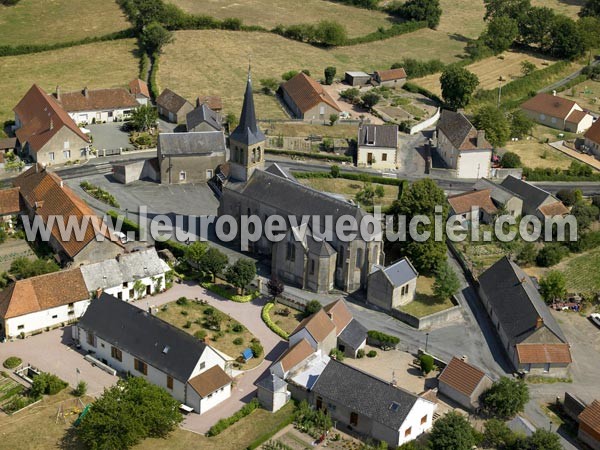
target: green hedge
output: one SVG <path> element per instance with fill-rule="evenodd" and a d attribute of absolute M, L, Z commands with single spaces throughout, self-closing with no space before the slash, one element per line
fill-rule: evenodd
<path fill-rule="evenodd" d="M 411 82 L 406 82 L 402 87 L 409 92 L 418 93 L 425 96 L 439 104 L 444 104 L 443 100 L 437 95 L 426 89 Z"/>
<path fill-rule="evenodd" d="M 383 347 L 392 347 L 396 345 L 400 342 L 400 338 L 375 330 L 370 330 L 367 334 L 368 338 L 379 343 Z"/>
<path fill-rule="evenodd" d="M 275 304 L 270 302 L 263 306 L 261 314 L 261 317 L 264 323 L 275 333 L 287 341 L 289 338 L 289 333 L 286 332 L 273 322 L 269 314 L 271 310 Z"/>
<path fill-rule="evenodd" d="M 523 168 L 523 175 L 529 182 L 554 181 L 564 181 L 568 182 L 587 181 L 591 182 L 600 181 L 600 173 L 594 172 L 588 175 L 579 175 L 570 173 L 566 170 L 551 168 Z"/>
<path fill-rule="evenodd" d="M 151 71 L 150 69 L 148 84 L 150 93 L 153 99 L 156 100 L 160 94 L 160 89 L 158 85 L 157 78 L 159 67 L 159 58 L 156 54 L 151 56 L 150 60 L 151 64 Z"/>
<path fill-rule="evenodd" d="M 393 186 L 404 187 L 407 181 L 395 178 L 389 178 L 380 176 L 361 173 L 341 172 L 337 178 L 346 179 L 356 181 L 370 182 L 373 183 Z M 335 178 L 328 172 L 307 172 L 291 171 L 292 175 L 296 178 L 300 179 L 323 178 Z"/>
<path fill-rule="evenodd" d="M 166 249 L 170 251 L 175 257 L 180 258 L 184 256 L 187 246 L 184 244 L 176 241 L 170 240 L 165 241 L 156 241 L 155 244 L 156 249 L 159 250 Z"/>
<path fill-rule="evenodd" d="M 121 218 L 122 220 L 121 232 L 126 233 L 129 231 L 131 231 L 135 233 L 136 238 L 140 238 L 142 228 L 136 223 L 131 220 L 124 217 L 124 216 L 113 210 L 109 210 L 106 214 L 112 219 L 112 223 L 113 227 L 114 227 L 118 218 Z"/>
<path fill-rule="evenodd" d="M 378 30 L 363 36 L 347 39 L 343 46 L 349 46 L 383 40 L 404 34 L 410 33 L 428 27 L 427 22 L 425 21 L 409 21 L 402 23 L 393 25 L 389 28 L 386 29 L 382 27 L 378 28 Z"/>
<path fill-rule="evenodd" d="M 150 62 L 148 55 L 145 51 L 141 50 L 140 49 L 141 53 L 139 64 L 139 69 L 138 78 L 145 81 L 148 74 L 148 70 Z"/>
<path fill-rule="evenodd" d="M 208 430 L 207 436 L 211 437 L 219 435 L 221 433 L 229 427 L 250 414 L 255 410 L 259 408 L 260 404 L 257 398 L 253 398 L 249 403 L 244 406 L 230 417 L 219 420 L 219 421 Z"/>
<path fill-rule="evenodd" d="M 261 295 L 258 291 L 251 292 L 250 294 L 243 295 L 231 294 L 228 290 L 217 284 L 209 282 L 202 282 L 201 286 L 210 291 L 216 294 L 235 302 L 240 303 L 247 303 Z"/>
<path fill-rule="evenodd" d="M 353 162 L 353 158 L 349 156 L 333 154 L 328 154 L 305 152 L 298 152 L 285 150 L 275 149 L 265 149 L 265 153 L 276 155 L 295 156 L 308 158 L 312 159 L 327 160 L 343 162 Z"/>

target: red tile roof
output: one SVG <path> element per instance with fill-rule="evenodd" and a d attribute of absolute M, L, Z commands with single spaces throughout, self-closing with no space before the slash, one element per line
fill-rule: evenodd
<path fill-rule="evenodd" d="M 339 337 L 339 335 L 353 319 L 353 317 L 344 300 L 340 299 L 327 305 L 323 308 L 335 325 L 336 329 L 336 333 Z"/>
<path fill-rule="evenodd" d="M 22 124 L 21 128 L 16 131 L 16 135 L 21 144 L 29 143 L 30 149 L 35 152 L 39 151 L 58 131 L 64 127 L 68 128 L 86 143 L 90 142 L 89 137 L 81 131 L 77 125 L 57 102 L 54 97 L 49 95 L 38 86 L 34 84 L 13 110 L 16 113 Z"/>
<path fill-rule="evenodd" d="M 570 123 L 579 124 L 584 118 L 588 116 L 588 114 L 584 111 L 578 110 L 574 110 L 566 119 L 566 121 Z"/>
<path fill-rule="evenodd" d="M 574 101 L 550 94 L 544 93 L 540 93 L 523 103 L 521 107 L 524 109 L 547 115 L 547 116 L 559 118 L 563 120 L 569 115 L 573 107 L 576 103 Z"/>
<path fill-rule="evenodd" d="M 21 211 L 20 201 L 19 194 L 19 188 L 12 188 L 8 189 L 4 189 L 0 190 L 0 215 L 7 215 L 16 214 Z"/>
<path fill-rule="evenodd" d="M 471 211 L 471 208 L 476 206 L 483 210 L 489 214 L 494 214 L 498 211 L 491 199 L 491 188 L 478 191 L 472 191 L 447 197 L 448 198 L 448 202 L 456 214 L 463 214 Z"/>
<path fill-rule="evenodd" d="M 193 389 L 203 398 L 214 392 L 218 389 L 231 383 L 232 379 L 227 374 L 219 365 L 216 365 L 211 368 L 192 378 L 188 382 Z"/>
<path fill-rule="evenodd" d="M 594 123 L 587 131 L 584 135 L 584 137 L 598 144 L 600 144 L 600 120 L 596 120 Z"/>
<path fill-rule="evenodd" d="M 142 80 L 138 78 L 133 80 L 129 83 L 129 89 L 131 93 L 137 97 L 138 94 L 150 99 L 150 94 L 149 89 L 147 83 Z"/>
<path fill-rule="evenodd" d="M 302 321 L 291 334 L 291 335 L 295 334 L 302 329 L 305 328 L 315 340 L 315 341 L 319 343 L 326 339 L 330 334 L 336 330 L 334 323 L 323 309 L 320 310 Z"/>
<path fill-rule="evenodd" d="M 101 111 L 128 108 L 135 108 L 139 105 L 134 96 L 125 88 L 114 88 L 90 90 L 86 89 L 73 92 L 61 93 L 58 96 L 58 101 L 67 112 L 89 111 Z"/>
<path fill-rule="evenodd" d="M 537 209 L 546 217 L 559 216 L 563 216 L 569 213 L 569 210 L 562 202 L 559 201 L 541 206 Z"/>
<path fill-rule="evenodd" d="M 398 69 L 393 69 L 376 71 L 375 73 L 379 78 L 382 82 L 395 80 L 399 79 L 403 79 L 407 78 L 407 74 L 403 68 L 396 68 Z"/>
<path fill-rule="evenodd" d="M 569 344 L 560 343 L 562 344 L 517 344 L 516 347 L 517 355 L 519 363 L 524 364 L 543 364 L 547 363 L 568 364 L 572 362 Z"/>
<path fill-rule="evenodd" d="M 341 112 L 341 108 L 337 104 L 334 99 L 330 96 L 318 82 L 301 72 L 289 80 L 281 86 L 287 93 L 297 106 L 303 113 L 323 102 L 327 104 L 336 110 Z"/>
<path fill-rule="evenodd" d="M 458 358 L 454 357 L 442 372 L 439 377 L 439 381 L 445 383 L 460 392 L 470 397 L 485 376 L 485 373 L 479 369 Z"/>
<path fill-rule="evenodd" d="M 299 341 L 292 347 L 287 350 L 280 356 L 276 362 L 281 363 L 283 371 L 287 372 L 310 356 L 315 351 L 307 340 L 303 338 Z"/>
<path fill-rule="evenodd" d="M 578 417 L 580 425 L 583 424 L 589 428 L 600 434 L 600 402 L 597 400 L 595 400 L 583 410 Z"/>
<path fill-rule="evenodd" d="M 222 97 L 213 95 L 206 96 L 199 96 L 197 99 L 197 107 L 203 104 L 207 104 L 209 108 L 215 111 L 221 111 L 223 107 Z"/>

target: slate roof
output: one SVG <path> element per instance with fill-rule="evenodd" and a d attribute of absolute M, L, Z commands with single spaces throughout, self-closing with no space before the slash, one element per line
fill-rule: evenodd
<path fill-rule="evenodd" d="M 207 345 L 185 332 L 150 314 L 146 311 L 110 295 L 104 293 L 97 299 L 93 300 L 80 320 L 78 326 L 95 334 L 104 340 L 182 382 L 187 382 L 191 375 Z"/>
<path fill-rule="evenodd" d="M 461 393 L 469 397 L 472 395 L 475 390 L 486 376 L 484 372 L 478 368 L 457 357 L 453 357 L 452 359 L 444 369 L 439 377 L 439 381 L 444 383 Z"/>
<path fill-rule="evenodd" d="M 188 383 L 202 398 L 206 398 L 210 394 L 214 392 L 222 387 L 226 386 L 232 382 L 232 379 L 227 374 L 219 365 L 215 365 L 189 380 Z"/>
<path fill-rule="evenodd" d="M 476 190 L 483 190 L 488 189 L 491 191 L 490 195 L 492 199 L 502 205 L 506 204 L 511 198 L 516 197 L 522 199 L 519 195 L 509 190 L 505 187 L 501 185 L 497 184 L 486 178 L 481 178 L 475 183 L 474 188 Z"/>
<path fill-rule="evenodd" d="M 7 215 L 16 214 L 21 211 L 20 199 L 19 192 L 19 188 L 10 188 L 6 189 L 0 189 L 0 215 Z"/>
<path fill-rule="evenodd" d="M 400 79 L 406 79 L 407 75 L 404 68 L 399 68 L 395 69 L 382 70 L 374 72 L 374 74 L 379 77 L 380 81 L 384 82 L 389 81 Z"/>
<path fill-rule="evenodd" d="M 530 277 L 517 265 L 506 257 L 503 257 L 483 273 L 479 278 L 479 283 L 508 338 L 511 345 L 521 343 L 535 331 L 538 318 L 543 319 L 543 325 L 555 335 L 560 342 L 567 343 L 565 336 L 535 287 Z"/>
<path fill-rule="evenodd" d="M 170 133 L 159 133 L 158 145 L 161 155 L 182 156 L 208 154 L 219 152 L 226 153 L 226 147 L 225 138 L 222 131 L 206 131 L 202 132 Z"/>
<path fill-rule="evenodd" d="M 324 310 L 322 309 L 302 321 L 290 335 L 293 335 L 303 329 L 307 330 L 317 343 L 324 341 L 331 333 L 336 331 L 335 325 Z"/>
<path fill-rule="evenodd" d="M 344 328 L 342 332 L 338 334 L 338 339 L 342 342 L 354 349 L 358 348 L 361 345 L 365 342 L 367 335 L 368 330 L 361 324 L 355 319 L 352 319 L 348 325 Z"/>
<path fill-rule="evenodd" d="M 576 104 L 574 101 L 550 94 L 546 93 L 539 93 L 522 104 L 520 108 L 539 113 L 542 113 L 548 116 L 559 118 L 562 120 L 566 119 L 572 109 Z"/>
<path fill-rule="evenodd" d="M 186 115 L 186 123 L 188 131 L 193 129 L 202 123 L 206 123 L 211 126 L 214 130 L 219 131 L 222 129 L 221 123 L 219 117 L 219 115 L 205 104 L 200 105 Z"/>
<path fill-rule="evenodd" d="M 249 146 L 266 140 L 266 137 L 258 126 L 257 121 L 253 96 L 251 76 L 249 72 L 248 77 L 242 110 L 239 123 L 230 136 L 230 140 Z"/>
<path fill-rule="evenodd" d="M 140 79 L 133 79 L 129 84 L 129 88 L 132 95 L 138 96 L 142 96 L 150 99 L 150 94 L 148 86 L 146 82 Z"/>
<path fill-rule="evenodd" d="M 419 397 L 402 389 L 393 386 L 387 382 L 335 360 L 331 360 L 321 374 L 311 390 L 325 398 L 333 401 L 394 430 L 398 430 L 403 424 Z M 392 407 L 393 402 L 398 405 L 395 411 Z"/>
<path fill-rule="evenodd" d="M 69 112 L 88 111 L 99 111 L 112 110 L 126 108 L 136 108 L 140 104 L 135 100 L 135 96 L 130 93 L 128 89 L 122 88 L 111 88 L 90 90 L 85 88 L 82 90 L 71 92 L 61 92 L 56 94 L 56 98 L 65 110 Z"/>
<path fill-rule="evenodd" d="M 319 256 L 333 256 L 336 252 L 329 242 L 323 240 L 319 241 L 314 238 L 310 229 L 306 229 L 306 241 L 309 251 L 310 252 Z"/>
<path fill-rule="evenodd" d="M 375 125 L 367 124 L 359 126 L 358 139 L 358 145 L 363 146 L 387 148 L 391 148 L 396 149 L 398 146 L 398 125 Z"/>
<path fill-rule="evenodd" d="M 59 104 L 53 96 L 49 95 L 38 86 L 34 84 L 25 95 L 13 110 L 17 115 L 23 125 L 16 132 L 16 136 L 22 145 L 28 143 L 31 150 L 37 152 L 45 145 L 64 127 L 68 128 L 86 144 L 90 142 L 89 137 L 81 131 L 77 125 L 64 109 Z"/>
<path fill-rule="evenodd" d="M 403 258 L 398 261 L 386 267 L 378 265 L 374 265 L 371 272 L 372 273 L 379 270 L 383 272 L 389 280 L 392 285 L 396 287 L 402 286 L 411 280 L 418 277 L 418 273 L 414 267 L 407 258 Z"/>
<path fill-rule="evenodd" d="M 448 202 L 456 214 L 463 214 L 471 211 L 472 207 L 478 207 L 489 214 L 493 214 L 497 212 L 497 208 L 492 201 L 491 196 L 491 189 L 485 189 L 483 190 L 479 190 L 471 191 L 447 197 Z"/>
<path fill-rule="evenodd" d="M 327 93 L 321 84 L 304 73 L 300 72 L 288 81 L 281 85 L 281 89 L 284 90 L 301 112 L 304 113 L 323 102 L 340 112 L 342 111 L 331 95 Z"/>
<path fill-rule="evenodd" d="M 292 179 L 292 178 L 280 165 L 276 163 L 272 163 L 270 166 L 265 169 L 265 173 L 266 172 L 288 179 Z"/>
<path fill-rule="evenodd" d="M 156 100 L 157 105 L 171 112 L 176 113 L 186 104 L 192 105 L 187 100 L 166 87 Z"/>
<path fill-rule="evenodd" d="M 276 375 L 274 374 L 269 374 L 256 382 L 255 384 L 257 387 L 261 387 L 271 392 L 277 392 L 287 387 L 287 383 Z"/>
<path fill-rule="evenodd" d="M 532 184 L 510 175 L 501 182 L 501 186 L 523 199 L 523 211 L 527 214 L 534 214 L 541 205 L 549 198 L 553 198 L 557 201 L 551 194 Z"/>
<path fill-rule="evenodd" d="M 459 150 L 474 150 L 479 148 L 488 149 L 492 148 L 490 143 L 484 139 L 483 146 L 477 147 L 477 131 L 463 113 L 447 110 L 443 110 L 437 125 L 438 131 L 442 131 L 454 147 Z"/>
<path fill-rule="evenodd" d="M 550 344 L 538 343 L 526 344 L 516 344 L 516 349 L 518 361 L 523 364 L 538 364 L 547 363 L 568 364 L 572 362 L 569 344 Z"/>
<path fill-rule="evenodd" d="M 584 135 L 584 137 L 600 145 L 600 120 L 596 120 L 590 128 L 588 129 Z"/>
<path fill-rule="evenodd" d="M 600 433 L 600 401 L 594 400 L 591 404 L 586 407 L 583 412 L 579 415 L 578 419 L 580 424 L 585 424 L 589 428 L 597 433 Z"/>

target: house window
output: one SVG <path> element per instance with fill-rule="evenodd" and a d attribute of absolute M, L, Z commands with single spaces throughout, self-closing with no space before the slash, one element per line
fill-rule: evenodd
<path fill-rule="evenodd" d="M 201 362 L 200 365 L 200 370 L 203 370 L 205 367 L 205 362 Z"/>
<path fill-rule="evenodd" d="M 113 112 L 111 111 L 108 112 L 108 117 L 111 118 L 113 117 Z"/>
<path fill-rule="evenodd" d="M 118 361 L 122 361 L 122 351 L 119 349 L 113 346 L 111 346 L 111 357 L 116 360 Z"/>
<path fill-rule="evenodd" d="M 312 276 L 315 272 L 315 261 L 316 260 L 312 259 L 310 261 L 310 273 Z"/>
<path fill-rule="evenodd" d="M 412 427 L 410 427 L 405 430 L 404 436 L 407 437 L 411 435 Z"/>
<path fill-rule="evenodd" d="M 68 141 L 64 141 L 64 143 L 63 147 L 65 150 L 70 148 L 70 142 Z"/>
<path fill-rule="evenodd" d="M 54 152 L 50 152 L 48 156 L 49 156 L 49 160 L 52 161 L 56 160 L 55 159 L 55 155 Z"/>
<path fill-rule="evenodd" d="M 350 425 L 355 426 L 357 426 L 358 422 L 358 415 L 356 412 L 352 412 L 350 415 Z"/>
<path fill-rule="evenodd" d="M 287 260 L 290 261 L 295 261 L 295 246 L 293 242 L 288 242 L 287 245 Z"/>
<path fill-rule="evenodd" d="M 74 303 L 69 303 L 68 306 L 68 308 L 73 308 L 74 307 Z"/>
<path fill-rule="evenodd" d="M 52 319 L 57 319 L 58 315 L 54 315 L 53 314 Z"/>
<path fill-rule="evenodd" d="M 388 157 L 387 153 L 383 153 L 382 156 L 382 161 L 387 161 L 387 155 Z"/>
<path fill-rule="evenodd" d="M 363 250 L 359 248 L 357 251 L 356 264 L 357 268 L 361 268 L 363 264 Z"/>
<path fill-rule="evenodd" d="M 63 151 L 63 158 L 68 159 L 70 159 L 71 155 L 71 154 L 70 150 L 67 150 Z"/>
<path fill-rule="evenodd" d="M 169 375 L 167 375 L 167 388 L 172 390 L 173 388 L 173 377 Z"/>
<path fill-rule="evenodd" d="M 546 373 L 550 372 L 551 365 L 549 364 L 551 363 L 546 363 L 544 368 L 544 372 Z"/>
<path fill-rule="evenodd" d="M 337 263 L 338 267 L 343 267 L 344 257 L 344 247 L 342 246 L 340 246 L 338 252 Z"/>
<path fill-rule="evenodd" d="M 180 171 L 179 176 L 179 181 L 185 181 L 186 179 L 186 172 L 184 171 Z"/>
<path fill-rule="evenodd" d="M 24 325 L 19 325 L 18 328 L 18 330 L 23 330 L 24 329 Z"/>
<path fill-rule="evenodd" d="M 142 361 L 138 360 L 139 359 L 134 359 L 134 368 L 139 372 L 145 375 L 147 375 L 147 364 Z"/>
<path fill-rule="evenodd" d="M 71 316 L 75 314 L 76 313 L 72 310 L 70 311 L 68 311 L 68 315 Z"/>
<path fill-rule="evenodd" d="M 208 394 L 207 398 L 212 398 L 213 394 L 211 393 L 212 394 Z"/>
<path fill-rule="evenodd" d="M 212 169 L 208 169 L 207 171 L 206 169 L 206 179 L 208 180 L 212 179 L 213 175 L 213 171 Z"/>
<path fill-rule="evenodd" d="M 427 415 L 426 415 L 422 417 L 420 423 L 422 425 L 426 423 L 427 421 Z"/>
<path fill-rule="evenodd" d="M 87 332 L 87 344 L 93 347 L 97 346 L 96 345 L 95 335 L 93 333 L 89 332 Z"/>

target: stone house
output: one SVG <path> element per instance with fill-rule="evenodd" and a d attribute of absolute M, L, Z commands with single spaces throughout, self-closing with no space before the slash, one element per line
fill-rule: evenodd
<path fill-rule="evenodd" d="M 0 189 L 0 222 L 4 228 L 8 233 L 12 233 L 16 217 L 22 211 L 22 206 L 20 201 L 19 188 L 14 187 L 12 188 Z"/>
<path fill-rule="evenodd" d="M 295 118 L 310 122 L 314 121 L 323 122 L 329 122 L 329 117 L 333 114 L 338 115 L 342 110 L 332 97 L 318 82 L 309 76 L 301 72 L 286 82 L 281 85 L 280 91 L 284 101 L 293 114 Z"/>
<path fill-rule="evenodd" d="M 489 176 L 491 167 L 492 146 L 485 138 L 485 132 L 475 128 L 463 113 L 444 110 L 437 125 L 437 152 L 449 168 L 456 171 L 457 178 L 469 178 L 476 179 Z"/>
<path fill-rule="evenodd" d="M 474 184 L 474 190 L 478 191 L 483 190 L 490 190 L 490 197 L 495 207 L 503 210 L 507 213 L 516 218 L 522 215 L 523 211 L 523 198 L 518 195 L 507 188 L 499 184 L 497 184 L 486 178 L 481 178 Z"/>
<path fill-rule="evenodd" d="M 389 266 L 385 267 L 378 265 L 373 265 L 372 270 L 368 277 L 367 294 L 367 302 L 389 311 L 411 302 L 415 298 L 418 273 L 407 258 L 403 258 Z"/>
<path fill-rule="evenodd" d="M 534 185 L 510 175 L 502 181 L 501 185 L 504 189 L 509 191 L 523 200 L 522 215 L 534 215 L 541 219 L 541 220 L 555 216 L 563 216 L 569 213 L 568 208 L 557 198 L 553 195 Z"/>
<path fill-rule="evenodd" d="M 375 86 L 396 87 L 402 87 L 406 83 L 407 79 L 407 74 L 403 68 L 398 68 L 396 69 L 391 69 L 385 70 L 375 71 L 372 77 L 372 82 Z"/>
<path fill-rule="evenodd" d="M 96 89 L 91 90 L 86 87 L 82 90 L 71 92 L 63 92 L 58 86 L 55 93 L 55 97 L 58 102 L 69 115 L 75 123 L 80 124 L 99 123 L 125 120 L 131 116 L 132 111 L 140 105 L 135 95 L 125 88 L 118 88 Z"/>
<path fill-rule="evenodd" d="M 218 166 L 227 161 L 227 153 L 225 137 L 222 131 L 205 131 L 201 132 L 173 133 L 160 133 L 157 148 L 158 163 L 160 167 L 160 180 L 162 184 L 178 184 L 207 182 L 212 179 Z"/>
<path fill-rule="evenodd" d="M 290 335 L 288 341 L 290 347 L 303 340 L 309 343 L 313 352 L 318 350 L 327 355 L 333 349 L 337 348 L 337 333 L 336 326 L 323 309 L 322 309 L 302 321 Z"/>
<path fill-rule="evenodd" d="M 214 111 L 205 104 L 201 104 L 186 115 L 186 126 L 188 132 L 217 131 L 221 131 L 222 127 L 220 115 Z"/>
<path fill-rule="evenodd" d="M 550 377 L 563 377 L 567 375 L 569 366 L 572 361 L 570 346 L 565 336 L 544 302 L 530 277 L 517 265 L 507 257 L 503 257 L 483 273 L 479 278 L 479 296 L 490 318 L 508 356 L 516 370 L 525 374 L 539 374 Z"/>
<path fill-rule="evenodd" d="M 211 95 L 199 95 L 196 100 L 196 107 L 206 104 L 209 108 L 215 112 L 220 115 L 222 111 L 223 107 L 223 102 L 221 96 Z"/>
<path fill-rule="evenodd" d="M 99 298 L 92 301 L 78 323 L 72 329 L 73 339 L 80 344 L 83 351 L 91 353 L 96 360 L 111 367 L 120 373 L 142 377 L 151 383 L 163 388 L 178 401 L 194 410 L 197 414 L 203 414 L 231 396 L 232 379 L 226 372 L 226 360 L 210 346 L 174 326 L 131 304 L 122 301 L 104 292 Z"/>
<path fill-rule="evenodd" d="M 166 87 L 156 100 L 156 103 L 159 115 L 164 118 L 173 123 L 184 123 L 186 119 L 187 114 L 195 108 L 193 106 L 189 101 L 167 88 Z"/>
<path fill-rule="evenodd" d="M 13 152 L 17 147 L 17 140 L 16 136 L 11 138 L 0 138 L 0 153 L 3 157 L 6 153 Z"/>
<path fill-rule="evenodd" d="M 468 410 L 473 411 L 479 408 L 481 395 L 491 387 L 493 383 L 492 379 L 478 368 L 468 363 L 465 359 L 453 357 L 438 377 L 438 391 Z"/>
<path fill-rule="evenodd" d="M 491 189 L 483 189 L 481 190 L 475 190 L 450 196 L 447 199 L 450 206 L 450 215 L 455 216 L 467 226 L 475 220 L 487 224 L 491 223 L 494 217 L 498 212 L 497 206 L 495 206 L 491 197 Z M 477 217 L 473 217 L 474 210 L 478 211 Z"/>
<path fill-rule="evenodd" d="M 148 86 L 146 82 L 138 78 L 133 80 L 129 84 L 129 89 L 130 93 L 134 96 L 137 102 L 141 105 L 147 105 L 151 102 L 151 97 Z"/>
<path fill-rule="evenodd" d="M 584 135 L 584 144 L 594 156 L 598 159 L 600 159 L 600 120 L 596 120 L 592 126 L 588 129 Z"/>
<path fill-rule="evenodd" d="M 398 127 L 395 125 L 377 125 L 363 124 L 359 126 L 357 145 L 357 167 L 370 167 L 378 169 L 395 169 L 399 168 Z"/>
<path fill-rule="evenodd" d="M 578 438 L 587 445 L 594 450 L 600 450 L 600 403 L 598 400 L 594 400 L 591 404 L 586 407 L 581 413 L 578 418 L 579 423 Z"/>
<path fill-rule="evenodd" d="M 544 93 L 540 93 L 531 98 L 521 105 L 521 110 L 532 120 L 536 122 L 549 127 L 574 133 L 582 133 L 591 127 L 593 122 L 593 117 L 582 109 L 576 102 L 557 96 L 555 90 L 552 94 Z"/>
<path fill-rule="evenodd" d="M 78 160 L 84 160 L 88 158 L 91 142 L 89 136 L 82 132 L 74 121 L 53 96 L 49 95 L 38 86 L 34 84 L 13 110 L 15 114 L 15 131 L 21 155 L 30 157 L 34 161 L 46 165 L 61 164 Z"/>

